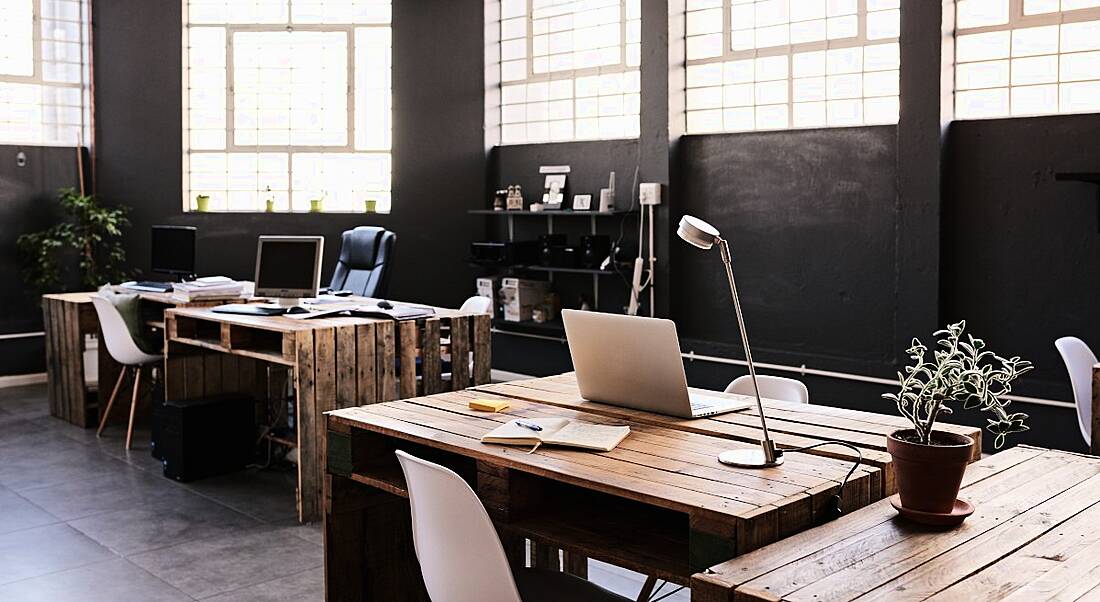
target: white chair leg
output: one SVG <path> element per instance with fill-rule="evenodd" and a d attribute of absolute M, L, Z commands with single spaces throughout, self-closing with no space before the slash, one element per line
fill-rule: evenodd
<path fill-rule="evenodd" d="M 101 417 L 96 434 L 97 437 L 100 437 L 101 433 L 104 428 L 108 418 L 109 413 L 129 367 L 123 366 L 110 397 Z"/>
<path fill-rule="evenodd" d="M 139 393 L 141 376 L 141 367 L 135 367 L 135 378 L 133 387 L 133 391 L 126 440 L 126 445 L 125 449 L 131 449 L 131 445 L 136 405 Z"/>

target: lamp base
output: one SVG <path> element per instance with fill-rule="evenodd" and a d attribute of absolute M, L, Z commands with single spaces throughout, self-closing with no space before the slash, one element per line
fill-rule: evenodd
<path fill-rule="evenodd" d="M 781 455 L 777 455 L 774 461 L 770 462 L 767 459 L 762 449 L 739 449 L 722 452 L 718 457 L 719 462 L 728 465 L 744 468 L 762 468 L 775 467 L 783 464 L 785 458 Z"/>

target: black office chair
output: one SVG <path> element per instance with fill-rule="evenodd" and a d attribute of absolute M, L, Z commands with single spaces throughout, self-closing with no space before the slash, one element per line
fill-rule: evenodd
<path fill-rule="evenodd" d="M 331 290 L 350 290 L 356 295 L 378 298 L 385 298 L 389 277 L 389 269 L 393 259 L 393 248 L 396 241 L 396 234 L 381 227 L 369 226 L 361 226 L 347 231 L 343 232 L 339 259 L 330 286 Z"/>

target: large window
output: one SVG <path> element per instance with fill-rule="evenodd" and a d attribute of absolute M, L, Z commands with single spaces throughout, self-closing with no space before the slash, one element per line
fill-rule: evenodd
<path fill-rule="evenodd" d="M 389 211 L 391 198 L 391 0 L 188 0 L 184 40 L 185 72 L 184 127 L 185 151 L 185 207 L 191 207 L 195 196 L 208 195 L 210 211 L 262 211 L 272 199 L 276 211 L 307 211 L 313 199 L 321 199 L 324 211 L 363 211 L 370 200 L 381 211 Z"/>
<path fill-rule="evenodd" d="M 501 108 L 501 144 L 515 144 L 592 139 L 634 138 L 639 135 L 640 91 L 640 0 L 502 0 L 501 5 L 500 40 Z"/>
<path fill-rule="evenodd" d="M 88 144 L 86 101 L 88 88 L 86 26 L 88 21 L 87 6 L 83 0 L 0 0 L 0 125 L 0 144 L 19 144 L 53 146 L 72 146 Z"/>
<path fill-rule="evenodd" d="M 959 0 L 957 5 L 955 117 L 962 119 L 1086 112 L 1100 112 L 1100 0 Z"/>
<path fill-rule="evenodd" d="M 686 84 L 687 132 L 692 133 L 897 123 L 899 108 L 899 58 L 900 0 L 687 0 L 686 58 L 687 64 Z"/>

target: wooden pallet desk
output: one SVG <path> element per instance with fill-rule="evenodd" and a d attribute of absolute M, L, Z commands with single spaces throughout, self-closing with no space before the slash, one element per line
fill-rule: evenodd
<path fill-rule="evenodd" d="M 720 450 L 754 445 L 641 421 L 513 398 L 507 414 L 475 412 L 467 408 L 470 399 L 500 397 L 480 391 L 460 391 L 329 412 L 326 488 L 326 595 L 328 600 L 426 600 L 426 596 L 412 549 L 406 486 L 393 450 L 402 449 L 455 470 L 472 485 L 499 526 L 511 561 L 524 562 L 524 539 L 565 552 L 567 569 L 571 558 L 594 558 L 684 585 L 699 570 L 806 529 L 823 520 L 828 503 L 851 464 L 848 460 L 803 454 L 789 455 L 781 468 L 753 470 L 724 466 L 715 459 Z M 527 449 L 480 443 L 479 437 L 500 423 L 519 416 L 577 418 L 596 423 L 629 424 L 632 432 L 613 452 L 601 453 L 546 447 L 529 454 Z M 865 466 L 855 473 L 843 491 L 845 508 L 856 509 L 880 498 L 880 470 Z"/>
<path fill-rule="evenodd" d="M 295 394 L 299 486 L 297 491 L 299 520 L 306 522 L 321 520 L 324 444 L 324 411 L 464 388 L 489 381 L 491 356 L 490 317 L 436 307 L 434 318 L 397 322 L 390 320 L 345 317 L 302 320 L 288 318 L 219 314 L 207 308 L 185 308 L 166 311 L 165 385 L 167 398 L 189 398 L 228 392 L 244 392 L 264 397 L 263 375 L 266 366 L 283 366 L 289 371 Z M 473 359 L 452 361 L 450 373 L 443 372 L 442 333 L 448 333 L 450 357 Z"/>
<path fill-rule="evenodd" d="M 48 400 L 51 415 L 84 428 L 95 427 L 98 423 L 100 402 L 105 403 L 121 369 L 102 345 L 98 348 L 98 382 L 106 385 L 90 391 L 86 383 L 84 366 L 85 336 L 94 335 L 102 342 L 99 321 L 91 301 L 92 292 L 49 294 L 41 296 L 45 336 Z M 186 306 L 208 306 L 227 302 L 223 300 L 215 301 L 181 302 L 170 294 L 144 292 L 139 294 L 145 304 L 143 308 L 150 326 L 163 327 L 163 313 L 166 308 Z"/>
<path fill-rule="evenodd" d="M 762 601 L 931 600 L 944 601 L 1009 600 L 1027 602 L 1050 600 L 1100 600 L 1100 469 L 1099 458 L 1030 447 L 1017 447 L 993 455 L 969 467 L 960 496 L 976 505 L 976 512 L 959 527 L 947 530 L 929 528 L 904 522 L 885 500 L 847 516 L 712 568 L 712 574 L 697 574 L 693 580 L 693 601 Z"/>
<path fill-rule="evenodd" d="M 882 471 L 878 476 L 876 500 L 896 493 L 892 461 L 885 448 L 887 435 L 900 428 L 905 428 L 910 424 L 901 417 L 817 405 L 793 403 L 765 398 L 764 403 L 769 430 L 777 446 L 782 449 L 802 447 L 826 440 L 844 441 L 860 449 L 866 464 Z M 699 419 L 684 419 L 584 400 L 580 395 L 574 373 L 569 373 L 550 377 L 478 386 L 477 390 L 522 399 L 685 431 L 748 442 L 757 442 L 760 438 L 760 425 L 755 406 L 747 410 Z M 972 461 L 980 460 L 982 431 L 978 428 L 940 423 L 940 428 L 972 437 L 977 443 Z M 810 450 L 812 454 L 843 459 L 854 459 L 854 453 L 835 445 Z M 693 389 L 707 394 L 741 398 L 743 397 Z"/>

